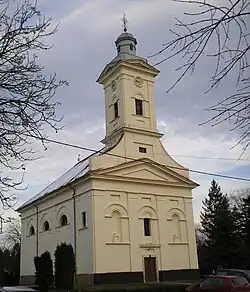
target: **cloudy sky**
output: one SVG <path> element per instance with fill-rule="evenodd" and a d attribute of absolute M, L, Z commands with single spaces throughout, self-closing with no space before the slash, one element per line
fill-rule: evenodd
<path fill-rule="evenodd" d="M 169 0 L 72 0 L 68 1 L 56 0 L 38 0 L 39 6 L 43 14 L 52 18 L 54 23 L 60 23 L 58 33 L 48 40 L 54 47 L 42 55 L 40 60 L 44 64 L 46 72 L 57 72 L 58 78 L 67 80 L 70 85 L 58 91 L 55 98 L 63 104 L 58 108 L 58 115 L 64 115 L 63 124 L 65 128 L 57 134 L 51 133 L 51 138 L 91 148 L 98 149 L 103 146 L 99 142 L 104 136 L 104 95 L 102 87 L 95 81 L 104 67 L 117 53 L 114 42 L 122 30 L 121 18 L 125 12 L 129 21 L 129 31 L 138 39 L 137 54 L 146 57 L 160 50 L 163 44 L 172 37 L 168 30 L 174 26 L 176 16 L 182 17 L 186 7 L 182 4 L 173 2 Z M 229 125 L 213 128 L 210 125 L 198 126 L 210 117 L 210 112 L 204 110 L 234 89 L 234 84 L 230 78 L 217 90 L 209 94 L 203 95 L 208 85 L 208 74 L 212 69 L 212 63 L 205 59 L 198 66 L 195 74 L 186 78 L 170 93 L 166 94 L 167 89 L 177 76 L 176 67 L 181 64 L 181 60 L 177 59 L 167 63 L 161 64 L 158 68 L 161 72 L 155 81 L 155 98 L 159 131 L 165 134 L 162 141 L 168 152 L 179 162 L 191 169 L 228 175 L 244 177 L 250 177 L 250 172 L 249 168 L 250 160 L 249 150 L 243 157 L 246 161 L 236 161 L 243 150 L 239 147 L 229 150 L 237 141 L 237 135 L 228 131 Z M 38 161 L 27 164 L 24 179 L 28 189 L 18 193 L 20 204 L 27 200 L 77 162 L 77 158 L 80 153 L 82 158 L 90 153 L 71 148 L 50 144 L 48 151 L 40 153 L 43 157 Z M 192 179 L 199 183 L 200 187 L 193 191 L 194 215 L 197 222 L 202 201 L 206 195 L 211 181 L 215 177 L 195 174 L 191 173 Z M 224 192 L 230 192 L 236 189 L 250 187 L 248 182 L 217 178 Z M 226 159 L 214 159 L 196 158 L 192 156 L 216 158 L 220 157 Z M 148 59 L 152 65 L 161 58 Z"/>

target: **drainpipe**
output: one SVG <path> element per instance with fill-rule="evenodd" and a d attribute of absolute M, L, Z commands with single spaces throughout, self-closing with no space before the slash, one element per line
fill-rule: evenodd
<path fill-rule="evenodd" d="M 73 243 L 75 255 L 75 264 L 77 259 L 76 254 L 76 205 L 75 198 L 76 192 L 74 188 L 70 185 L 69 184 L 69 188 L 73 190 L 72 200 L 73 202 Z M 74 282 L 76 285 L 76 270 L 77 266 L 76 264 L 75 269 Z"/>
<path fill-rule="evenodd" d="M 37 222 L 36 226 L 37 224 L 36 229 L 36 256 L 38 256 L 39 240 L 39 236 L 38 238 L 39 234 L 38 236 L 39 230 L 38 232 L 39 227 L 38 216 L 38 207 L 37 205 L 33 203 L 32 205 L 35 206 L 36 210 L 36 224 Z"/>

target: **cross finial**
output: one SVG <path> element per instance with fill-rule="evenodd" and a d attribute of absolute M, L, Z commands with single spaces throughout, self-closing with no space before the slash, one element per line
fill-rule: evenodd
<path fill-rule="evenodd" d="M 127 31 L 127 25 L 128 21 L 126 17 L 125 12 L 122 19 L 123 23 L 123 27 L 125 34 Z"/>

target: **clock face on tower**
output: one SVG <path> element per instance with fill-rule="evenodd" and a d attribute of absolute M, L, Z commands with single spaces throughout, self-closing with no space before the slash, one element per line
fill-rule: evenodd
<path fill-rule="evenodd" d="M 143 81 L 141 77 L 138 76 L 134 78 L 134 84 L 138 87 L 142 87 L 143 83 Z"/>

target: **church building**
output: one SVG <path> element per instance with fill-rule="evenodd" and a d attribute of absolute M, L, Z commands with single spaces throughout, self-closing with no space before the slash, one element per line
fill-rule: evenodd
<path fill-rule="evenodd" d="M 125 24 L 124 31 L 115 41 L 117 52 L 115 57 L 102 71 L 97 82 L 103 86 L 105 99 L 106 134 L 102 142 L 105 146 L 98 152 L 93 154 L 79 162 L 38 194 L 17 209 L 21 216 L 22 229 L 21 250 L 21 284 L 33 284 L 35 278 L 34 257 L 48 250 L 53 258 L 57 244 L 64 242 L 72 244 L 76 259 L 76 286 L 83 284 L 149 282 L 196 279 L 198 275 L 198 266 L 195 235 L 192 202 L 192 190 L 199 185 L 190 179 L 188 169 L 180 165 L 167 153 L 160 140 L 163 135 L 157 129 L 154 93 L 154 80 L 160 71 L 149 64 L 147 60 L 137 55 L 137 40 L 127 29 Z"/>

